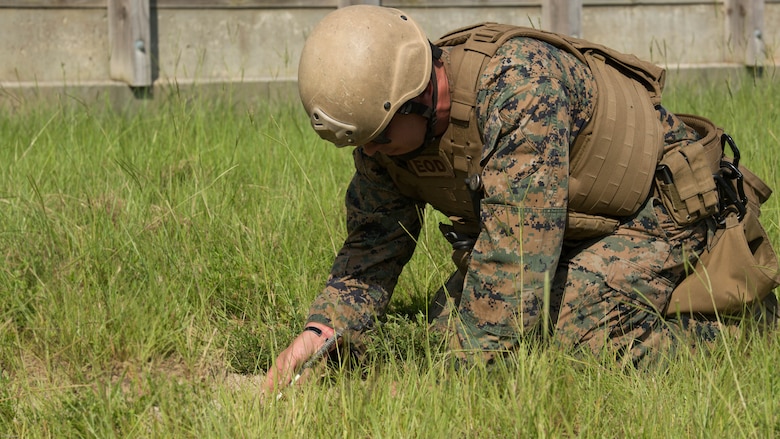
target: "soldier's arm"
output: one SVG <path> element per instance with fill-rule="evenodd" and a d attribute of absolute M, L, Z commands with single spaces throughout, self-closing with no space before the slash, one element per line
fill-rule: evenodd
<path fill-rule="evenodd" d="M 361 329 L 372 322 L 374 317 L 384 313 L 403 267 L 412 256 L 421 226 L 423 206 L 399 194 L 387 172 L 373 158 L 364 155 L 358 147 L 354 152 L 356 171 L 346 193 L 346 218 L 348 235 L 335 260 L 325 288 L 311 305 L 308 321 L 347 331 Z"/>
<path fill-rule="evenodd" d="M 485 112 L 483 132 L 486 144 L 483 173 L 484 195 L 481 204 L 482 229 L 472 253 L 461 302 L 461 323 L 459 337 L 465 348 L 486 351 L 512 349 L 518 342 L 517 336 L 536 326 L 542 313 L 545 283 L 553 278 L 561 253 L 565 225 L 568 194 L 568 159 L 571 119 L 569 99 L 559 78 L 549 75 L 549 66 L 540 69 L 544 74 L 534 74 L 526 68 L 533 63 L 529 59 L 528 63 L 517 62 L 513 70 L 497 67 L 496 79 L 485 92 L 496 97 L 480 109 Z"/>
<path fill-rule="evenodd" d="M 421 223 L 421 206 L 397 193 L 389 175 L 372 159 L 364 155 L 358 148 L 355 152 L 356 171 L 346 193 L 347 237 L 335 260 L 325 288 L 315 299 L 310 308 L 306 327 L 276 359 L 265 380 L 262 388 L 265 395 L 281 395 L 280 390 L 295 381 L 299 374 L 304 380 L 309 371 L 303 366 L 324 356 L 323 347 L 335 347 L 342 336 L 349 337 L 355 332 L 360 332 L 373 322 L 373 318 L 384 313 L 402 268 L 413 254 Z"/>

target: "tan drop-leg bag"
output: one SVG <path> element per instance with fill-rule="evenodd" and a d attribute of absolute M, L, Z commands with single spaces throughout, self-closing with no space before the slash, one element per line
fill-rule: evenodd
<path fill-rule="evenodd" d="M 778 259 L 765 230 L 759 221 L 760 207 L 769 197 L 773 191 L 758 177 L 737 162 L 737 168 L 743 180 L 742 188 L 743 194 L 733 193 L 737 197 L 746 200 L 743 210 L 731 209 L 714 216 L 719 226 L 709 241 L 707 249 L 703 252 L 687 277 L 673 292 L 666 314 L 673 315 L 680 313 L 731 314 L 740 312 L 764 299 L 780 282 L 780 269 Z M 733 159 L 723 158 L 725 166 L 733 165 Z"/>

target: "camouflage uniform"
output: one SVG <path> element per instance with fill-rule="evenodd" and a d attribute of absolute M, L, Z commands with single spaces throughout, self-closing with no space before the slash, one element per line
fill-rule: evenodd
<path fill-rule="evenodd" d="M 470 258 L 457 317 L 454 321 L 455 345 L 463 352 L 475 352 L 486 359 L 518 347 L 519 337 L 540 328 L 546 283 L 552 286 L 550 307 L 557 341 L 572 348 L 585 347 L 597 354 L 605 347 L 638 361 L 669 332 L 669 323 L 661 317 L 674 286 L 682 280 L 686 260 L 693 261 L 706 243 L 707 227 L 705 221 L 683 229 L 675 225 L 658 200 L 651 195 L 637 214 L 623 219 L 616 233 L 596 239 L 572 242 L 564 239 L 568 198 L 570 146 L 593 112 L 597 87 L 589 68 L 570 54 L 541 41 L 519 37 L 508 40 L 493 57 L 481 76 L 477 102 L 477 114 L 484 144 L 482 156 L 484 193 L 481 203 L 481 230 Z M 356 148 L 354 154 L 356 172 L 346 193 L 348 236 L 334 263 L 327 285 L 311 306 L 309 320 L 340 328 L 360 328 L 374 316 L 383 314 L 402 269 L 414 252 L 425 201 L 403 197 L 379 162 Z M 696 140 L 696 134 L 661 106 L 655 109 L 663 125 L 667 144 Z"/>

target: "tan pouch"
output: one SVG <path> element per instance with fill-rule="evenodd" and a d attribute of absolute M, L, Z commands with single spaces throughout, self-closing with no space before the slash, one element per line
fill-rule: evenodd
<path fill-rule="evenodd" d="M 677 224 L 682 225 L 688 225 L 714 214 L 718 212 L 718 193 L 709 161 L 702 143 L 697 141 L 679 147 L 665 154 L 656 170 L 656 184 L 663 203 Z"/>
<path fill-rule="evenodd" d="M 678 225 L 687 225 L 717 213 L 718 207 L 718 196 L 714 179 L 710 177 L 719 171 L 723 154 L 723 131 L 708 119 L 697 115 L 680 114 L 676 115 L 689 127 L 699 134 L 700 140 L 680 146 L 680 144 L 666 145 L 662 159 L 656 169 L 656 187 L 665 206 Z"/>
<path fill-rule="evenodd" d="M 765 230 L 759 221 L 760 205 L 771 195 L 771 190 L 762 180 L 740 165 L 744 180 L 745 193 L 748 199 L 748 204 L 744 218 L 739 222 L 737 213 L 732 212 L 725 219 L 725 227 L 718 229 L 707 250 L 703 252 L 693 270 L 673 292 L 665 315 L 674 315 L 678 313 L 713 313 L 717 311 L 726 314 L 742 312 L 748 304 L 766 297 L 780 282 L 780 270 L 777 257 Z"/>

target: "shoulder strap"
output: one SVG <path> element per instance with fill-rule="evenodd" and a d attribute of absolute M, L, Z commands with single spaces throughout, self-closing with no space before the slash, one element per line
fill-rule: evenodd
<path fill-rule="evenodd" d="M 588 63 L 583 53 L 592 52 L 599 53 L 617 65 L 619 70 L 640 82 L 649 91 L 652 101 L 656 104 L 660 103 L 661 96 L 665 81 L 665 69 L 650 62 L 642 60 L 634 55 L 623 53 L 600 44 L 577 38 L 551 32 L 525 27 L 508 25 L 486 22 L 452 31 L 435 42 L 437 46 L 450 46 L 462 44 L 466 44 L 465 49 L 491 58 L 500 46 L 508 39 L 521 36 L 541 40 L 570 53 L 582 61 Z"/>

